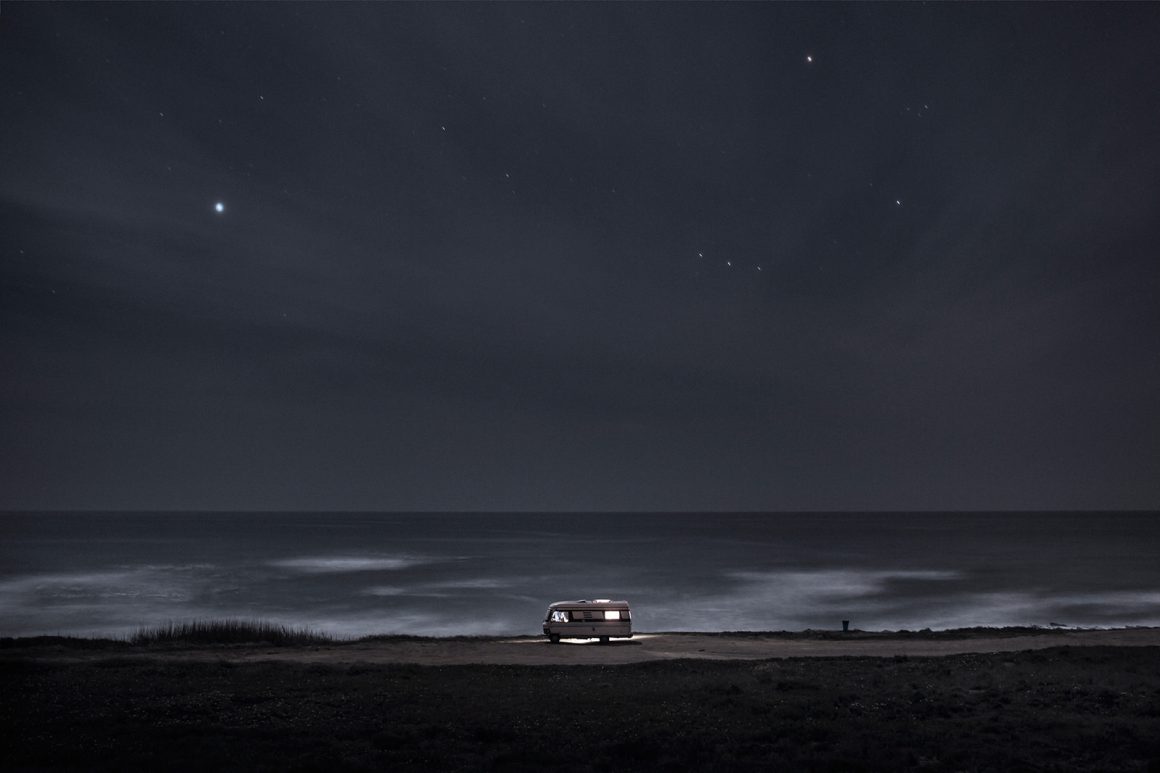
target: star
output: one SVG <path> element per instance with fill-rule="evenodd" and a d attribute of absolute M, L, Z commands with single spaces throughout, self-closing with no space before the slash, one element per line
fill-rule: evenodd
<path fill-rule="evenodd" d="M 221 214 L 225 212 L 225 206 L 223 202 L 219 201 L 214 204 L 214 209 L 216 213 Z"/>
<path fill-rule="evenodd" d="M 804 60 L 808 63 L 813 63 L 813 58 L 811 54 L 807 54 Z"/>

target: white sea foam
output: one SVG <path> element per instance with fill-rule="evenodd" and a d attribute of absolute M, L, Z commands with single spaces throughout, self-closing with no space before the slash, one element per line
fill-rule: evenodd
<path fill-rule="evenodd" d="M 956 597 L 953 604 L 943 608 L 929 610 L 921 622 L 921 626 L 937 629 L 983 626 L 1007 626 L 1060 624 L 1066 626 L 1094 627 L 1123 625 L 1124 621 L 1152 617 L 1160 620 L 1160 591 L 1117 591 L 1064 594 L 1042 590 L 982 593 L 966 593 Z M 884 616 L 878 627 L 886 629 L 917 628 L 915 619 Z"/>
<path fill-rule="evenodd" d="M 311 556 L 305 557 L 269 561 L 267 565 L 312 574 L 381 571 L 395 571 L 426 563 L 430 563 L 430 559 L 425 559 L 412 556 Z"/>
<path fill-rule="evenodd" d="M 729 576 L 748 585 L 748 591 L 781 598 L 820 599 L 840 599 L 866 596 L 882 593 L 890 583 L 900 581 L 925 582 L 942 582 L 960 579 L 961 574 L 953 571 L 935 570 L 827 570 L 804 571 L 730 572 Z"/>
<path fill-rule="evenodd" d="M 478 596 L 474 591 L 509 591 L 486 594 L 490 598 L 505 598 L 522 601 L 539 603 L 540 599 L 513 590 L 535 587 L 537 579 L 525 577 L 475 577 L 440 581 L 416 583 L 410 586 L 390 585 L 377 585 L 365 587 L 358 592 L 362 595 L 386 597 L 405 596 L 417 598 L 466 598 Z"/>
<path fill-rule="evenodd" d="M 865 630 L 1059 624 L 1085 626 L 1160 625 L 1160 577 L 1154 558 L 1160 527 L 1137 516 L 1102 516 L 1098 532 L 1072 516 L 879 516 L 828 518 L 809 516 L 635 516 L 616 514 L 560 519 L 540 515 L 454 516 L 341 516 L 329 514 L 262 517 L 262 529 L 242 514 L 167 519 L 56 517 L 9 518 L 0 550 L 0 635 L 123 633 L 172 620 L 234 617 L 313 626 L 336 634 L 395 633 L 536 633 L 548 602 L 566 598 L 617 597 L 632 601 L 636 631 L 840 628 L 842 619 Z"/>
<path fill-rule="evenodd" d="M 497 577 L 493 578 L 481 577 L 458 579 L 429 583 L 425 586 L 430 588 L 470 590 L 475 589 L 484 590 L 526 586 L 529 580 L 523 577 Z"/>
<path fill-rule="evenodd" d="M 150 564 L 102 571 L 43 573 L 28 574 L 0 581 L 0 632 L 4 635 L 26 635 L 36 633 L 52 633 L 73 635 L 116 636 L 138 626 L 171 618 L 176 610 L 188 610 L 195 602 L 199 584 L 189 573 L 181 574 L 171 565 Z"/>
<path fill-rule="evenodd" d="M 37 601 L 65 601 L 71 599 L 148 598 L 178 599 L 186 597 L 182 583 L 174 582 L 155 567 L 142 567 L 133 569 L 87 572 L 29 574 L 0 581 L 0 596 L 7 604 L 30 603 Z"/>
<path fill-rule="evenodd" d="M 311 620 L 308 626 L 346 637 L 354 637 L 378 634 L 391 634 L 435 636 L 486 635 L 507 635 L 512 633 L 511 621 L 499 617 L 450 615 L 434 612 L 422 612 L 408 611 L 396 613 L 384 613 L 353 618 L 326 617 Z"/>
<path fill-rule="evenodd" d="M 724 591 L 691 598 L 679 604 L 668 603 L 633 610 L 642 630 L 725 630 L 798 629 L 818 626 L 821 622 L 834 627 L 840 620 L 879 614 L 893 604 L 891 586 L 901 583 L 947 583 L 962 579 L 961 573 L 944 570 L 895 570 L 820 569 L 807 570 L 736 571 L 725 574 L 734 583 Z"/>

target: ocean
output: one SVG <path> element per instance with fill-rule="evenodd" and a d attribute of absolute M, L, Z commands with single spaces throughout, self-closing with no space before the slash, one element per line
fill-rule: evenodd
<path fill-rule="evenodd" d="M 842 620 L 863 631 L 1017 625 L 1105 627 L 1160 625 L 1160 513 L 774 513 L 768 514 L 652 513 L 554 514 L 550 513 L 406 514 L 342 513 L 12 513 L 0 514 L 0 636 L 61 635 L 125 636 L 140 627 L 179 621 L 230 618 L 256 619 L 345 636 L 380 634 L 457 635 L 537 635 L 549 602 L 582 598 L 628 599 L 632 605 L 635 631 L 687 631 L 840 629 Z"/>

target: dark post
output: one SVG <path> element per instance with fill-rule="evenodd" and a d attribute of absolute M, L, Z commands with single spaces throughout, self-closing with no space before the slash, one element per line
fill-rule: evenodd
<path fill-rule="evenodd" d="M 848 620 L 842 620 L 842 628 L 843 632 L 848 632 L 849 630 L 849 625 L 850 621 Z"/>

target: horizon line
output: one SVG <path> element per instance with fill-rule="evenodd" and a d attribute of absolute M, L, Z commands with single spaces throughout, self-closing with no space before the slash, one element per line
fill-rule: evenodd
<path fill-rule="evenodd" d="M 701 514 L 724 515 L 816 515 L 937 514 L 1091 514 L 1095 513 L 1160 514 L 1160 508 L 1068 508 L 926 509 L 911 508 L 891 509 L 878 508 L 861 510 L 853 509 L 780 509 L 772 510 L 726 509 L 721 510 L 703 509 L 670 510 L 626 509 L 622 510 L 606 509 L 495 509 L 323 509 L 313 508 L 291 509 L 264 508 L 21 508 L 17 509 L 0 509 L 0 516 L 19 514 L 295 514 L 440 515 L 518 515 L 522 514 L 557 515 L 688 515 Z"/>

